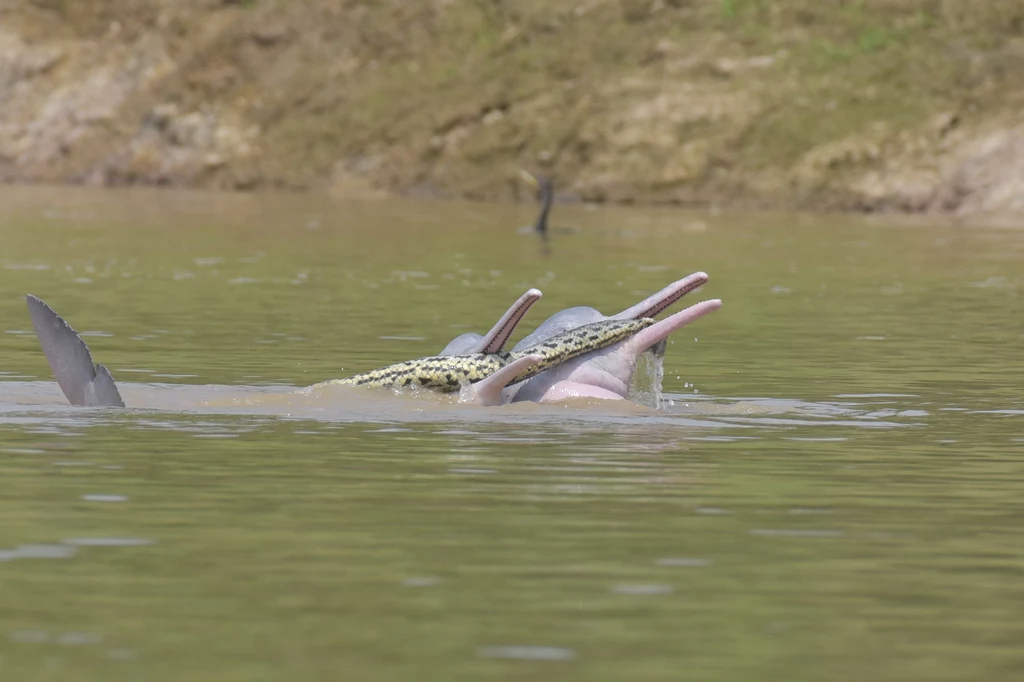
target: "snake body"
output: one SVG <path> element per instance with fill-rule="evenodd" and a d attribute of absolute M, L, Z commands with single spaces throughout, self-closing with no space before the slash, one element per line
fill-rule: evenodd
<path fill-rule="evenodd" d="M 343 379 L 328 380 L 309 388 L 327 385 L 351 385 L 384 388 L 396 388 L 418 386 L 442 392 L 456 392 L 464 385 L 483 380 L 514 360 L 531 355 L 540 355 L 542 360 L 515 377 L 509 384 L 526 380 L 546 370 L 586 353 L 604 348 L 620 341 L 655 323 L 650 317 L 626 320 L 605 320 L 581 326 L 561 333 L 533 346 L 508 352 L 486 353 L 427 357 L 398 363 Z"/>

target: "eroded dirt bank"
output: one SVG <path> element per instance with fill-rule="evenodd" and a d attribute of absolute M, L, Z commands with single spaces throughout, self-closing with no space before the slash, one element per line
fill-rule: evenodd
<path fill-rule="evenodd" d="M 782 208 L 1024 213 L 1024 4 L 1017 0 L 483 0 L 323 0 L 316 2 L 201 0 L 0 0 L 0 179 L 12 181 L 167 184 L 215 188 L 327 188 L 335 192 L 425 194 L 505 200 L 531 192 L 517 178 L 520 167 L 554 175 L 564 198 Z"/>

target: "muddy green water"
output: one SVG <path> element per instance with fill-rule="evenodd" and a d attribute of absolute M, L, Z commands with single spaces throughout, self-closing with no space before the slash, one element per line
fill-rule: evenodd
<path fill-rule="evenodd" d="M 0 677 L 5 680 L 837 680 L 1020 680 L 1024 670 L 1024 231 L 820 217 L 764 216 L 557 207 L 551 222 L 580 232 L 554 236 L 548 252 L 517 227 L 532 222 L 533 208 L 415 202 L 344 202 L 314 197 L 214 196 L 165 192 L 6 188 L 0 191 L 0 569 Z M 684 300 L 721 297 L 725 308 L 678 333 L 667 348 L 662 408 L 599 405 L 474 407 L 435 400 L 385 397 L 218 408 L 206 404 L 211 393 L 247 395 L 310 383 L 437 351 L 458 332 L 484 330 L 530 285 L 545 291 L 516 338 L 557 309 L 586 303 L 610 314 L 696 269 L 710 272 L 711 284 Z M 124 397 L 162 395 L 162 409 L 91 411 L 66 407 L 34 339 L 22 296 L 35 292 L 68 318 L 121 383 Z"/>

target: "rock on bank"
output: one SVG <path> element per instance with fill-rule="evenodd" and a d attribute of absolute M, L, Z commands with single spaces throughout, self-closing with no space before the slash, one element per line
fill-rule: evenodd
<path fill-rule="evenodd" d="M 0 178 L 10 181 L 161 184 L 233 189 L 278 188 L 511 199 L 529 192 L 516 180 L 519 167 L 555 175 L 563 195 L 587 200 L 830 210 L 886 210 L 1024 214 L 1024 7 L 1018 0 L 965 3 L 948 0 L 868 0 L 840 5 L 812 0 L 557 0 L 508 2 L 500 0 L 324 0 L 307 3 L 260 0 L 0 0 Z"/>

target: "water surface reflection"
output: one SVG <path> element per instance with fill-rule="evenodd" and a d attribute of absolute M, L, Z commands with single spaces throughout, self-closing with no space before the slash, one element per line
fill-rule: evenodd
<path fill-rule="evenodd" d="M 325 199 L 20 189 L 3 191 L 0 321 L 0 515 L 0 664 L 11 679 L 170 680 L 389 679 L 737 680 L 1015 679 L 1024 661 L 1017 645 L 1024 633 L 1024 477 L 1018 295 L 1024 284 L 1024 233 L 802 217 L 687 214 L 679 211 L 563 210 L 580 232 L 552 237 L 547 256 L 514 227 L 528 221 L 530 208 L 395 202 L 339 205 Z M 559 308 L 586 303 L 613 312 L 697 268 L 713 275 L 701 297 L 722 297 L 727 306 L 669 343 L 659 404 L 512 405 L 489 410 L 444 399 L 344 392 L 311 397 L 293 394 L 295 387 L 436 351 L 462 330 L 481 330 L 530 285 L 546 291 L 521 332 Z M 34 292 L 68 315 L 121 383 L 129 411 L 83 410 L 66 406 L 30 333 L 22 293 Z"/>

